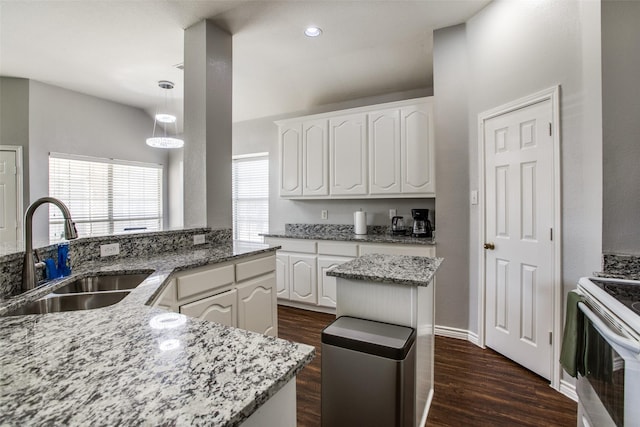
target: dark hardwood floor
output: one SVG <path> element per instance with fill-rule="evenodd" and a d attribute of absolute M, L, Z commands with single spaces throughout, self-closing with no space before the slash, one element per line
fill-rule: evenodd
<path fill-rule="evenodd" d="M 490 349 L 482 349 L 466 341 L 436 336 L 435 359 L 435 393 L 427 422 L 427 426 L 576 426 L 576 403 L 552 389 L 544 379 Z M 321 367 L 321 330 L 336 318 L 332 315 L 279 306 L 279 337 L 316 346 L 317 356 L 297 377 L 297 417 L 298 427 L 320 427 Z"/>

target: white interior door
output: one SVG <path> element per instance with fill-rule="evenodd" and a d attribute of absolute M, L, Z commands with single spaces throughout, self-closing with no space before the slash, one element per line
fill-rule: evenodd
<path fill-rule="evenodd" d="M 550 339 L 553 328 L 554 252 L 553 236 L 554 212 L 554 147 L 550 129 L 553 120 L 551 100 L 544 100 L 535 104 L 499 115 L 484 121 L 485 160 L 485 221 L 486 345 L 492 348 L 547 379 L 551 378 L 553 348 Z"/>
<path fill-rule="evenodd" d="M 10 151 L 0 150 L 0 243 L 16 244 L 18 237 L 18 228 L 17 205 L 18 201 L 17 192 L 17 157 L 15 151 Z"/>

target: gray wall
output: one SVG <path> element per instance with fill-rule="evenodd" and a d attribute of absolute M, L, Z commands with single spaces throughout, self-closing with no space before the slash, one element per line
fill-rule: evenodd
<path fill-rule="evenodd" d="M 23 195 L 24 206 L 22 210 L 24 211 L 28 205 L 29 197 L 29 172 L 28 161 L 29 123 L 29 80 L 18 78 L 0 77 L 0 145 L 8 145 L 21 146 L 23 149 L 23 180 L 24 184 Z"/>
<path fill-rule="evenodd" d="M 269 210 L 271 231 L 283 230 L 285 223 L 353 224 L 353 212 L 361 209 L 367 212 L 367 225 L 390 225 L 388 213 L 389 209 L 396 209 L 398 214 L 410 218 L 410 208 L 422 208 L 435 209 L 435 199 L 386 199 L 364 200 L 316 200 L 302 201 L 283 199 L 278 196 L 278 134 L 275 120 L 381 103 L 432 95 L 431 89 L 395 93 L 355 100 L 347 102 L 322 106 L 284 116 L 271 117 L 235 123 L 233 127 L 233 155 L 263 152 L 269 152 L 270 181 L 269 186 L 270 195 Z M 328 210 L 328 220 L 322 220 L 320 216 L 323 209 Z"/>
<path fill-rule="evenodd" d="M 435 119 L 437 203 L 436 218 L 438 224 L 437 255 L 446 258 L 437 273 L 436 307 L 447 307 L 446 311 L 436 309 L 436 323 L 440 326 L 445 326 L 465 330 L 469 328 L 469 206 L 469 144 L 468 115 L 468 87 L 469 73 L 464 24 L 436 31 L 434 35 L 434 77 Z M 476 307 L 471 307 L 471 312 L 477 312 Z"/>
<path fill-rule="evenodd" d="M 640 2 L 626 1 L 603 1 L 602 6 L 602 69 L 603 111 L 603 172 L 604 178 L 603 251 L 624 254 L 640 255 L 640 169 L 638 165 L 640 158 L 640 87 L 638 80 L 640 69 Z"/>
<path fill-rule="evenodd" d="M 28 161 L 30 168 L 30 201 L 48 195 L 48 156 L 50 152 L 57 152 L 160 164 L 164 165 L 163 171 L 164 185 L 164 199 L 167 200 L 167 177 L 168 151 L 163 149 L 155 149 L 146 145 L 145 140 L 152 131 L 153 121 L 143 110 L 57 87 L 30 80 L 29 97 L 29 150 Z M 48 239 L 47 210 L 42 208 L 37 211 L 34 223 L 34 241 L 41 242 Z M 168 212 L 165 204 L 165 224 Z"/>

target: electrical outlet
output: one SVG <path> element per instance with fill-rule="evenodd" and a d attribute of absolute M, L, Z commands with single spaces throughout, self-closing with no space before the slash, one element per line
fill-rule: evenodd
<path fill-rule="evenodd" d="M 119 243 L 114 243 L 110 244 L 100 245 L 100 256 L 102 257 L 118 255 L 120 252 Z"/>
<path fill-rule="evenodd" d="M 391 219 L 395 216 L 397 215 L 397 210 L 395 209 L 389 209 L 389 219 Z"/>
<path fill-rule="evenodd" d="M 196 245 L 204 244 L 205 242 L 205 235 L 201 234 L 199 235 L 194 235 L 193 238 L 193 244 Z"/>
<path fill-rule="evenodd" d="M 328 219 L 328 211 L 326 210 L 321 210 L 321 219 L 326 220 Z"/>

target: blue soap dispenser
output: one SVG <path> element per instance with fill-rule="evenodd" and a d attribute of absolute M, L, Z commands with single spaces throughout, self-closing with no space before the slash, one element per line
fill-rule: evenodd
<path fill-rule="evenodd" d="M 57 266 L 60 277 L 70 276 L 71 272 L 71 268 L 69 256 L 69 242 L 65 242 L 59 244 L 57 248 L 58 250 L 58 264 Z"/>

